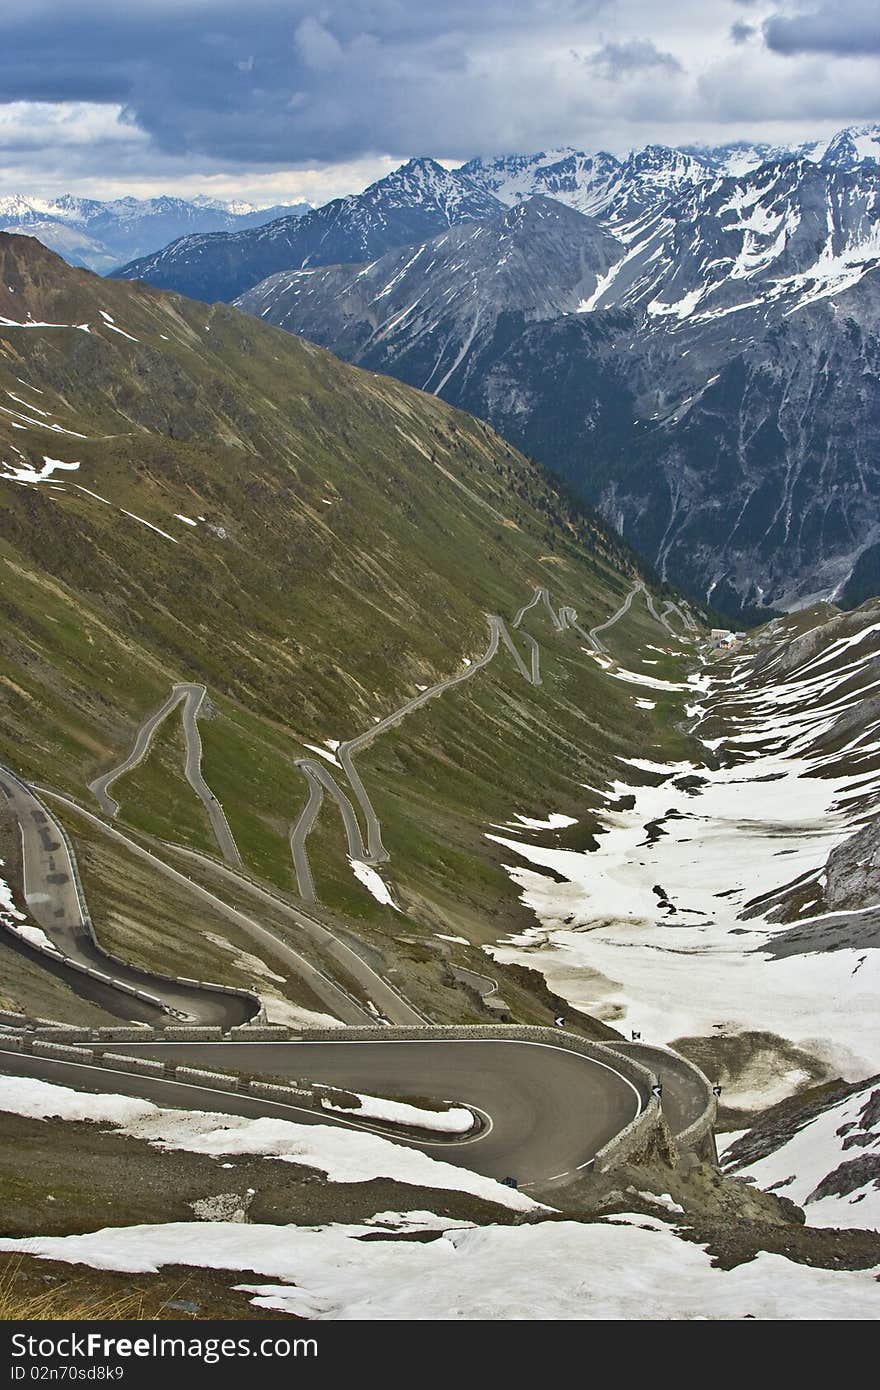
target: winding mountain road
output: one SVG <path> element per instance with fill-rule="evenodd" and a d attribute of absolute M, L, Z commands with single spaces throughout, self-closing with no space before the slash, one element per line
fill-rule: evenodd
<path fill-rule="evenodd" d="M 435 683 L 359 735 L 337 746 L 334 759 L 346 777 L 365 821 L 365 838 L 353 803 L 327 765 L 314 759 L 298 759 L 296 764 L 309 782 L 309 797 L 290 833 L 290 848 L 301 899 L 315 903 L 317 896 L 306 843 L 321 811 L 325 792 L 334 799 L 342 816 L 350 859 L 375 866 L 388 861 L 390 857 L 382 839 L 381 824 L 353 757 L 424 704 L 468 680 L 492 662 L 503 644 L 521 677 L 534 686 L 541 684 L 539 643 L 528 633 L 520 633 L 529 650 L 530 663 L 526 665 L 502 617 L 487 613 L 490 635 L 486 651 L 467 665 L 466 669 Z M 567 604 L 555 610 L 547 586 L 535 586 L 531 599 L 521 606 L 510 625 L 519 632 L 526 613 L 542 603 L 556 632 L 574 631 L 597 653 L 608 654 L 598 634 L 611 628 L 626 615 L 638 593 L 644 593 L 650 614 L 670 635 L 675 635 L 667 620 L 657 611 L 652 597 L 642 580 L 635 583 L 615 613 L 588 631 L 578 624 L 577 610 Z"/>
<path fill-rule="evenodd" d="M 105 814 L 115 819 L 120 809 L 119 804 L 109 794 L 109 789 L 118 779 L 138 766 L 148 754 L 155 732 L 179 704 L 183 702 L 182 722 L 186 746 L 184 771 L 187 780 L 204 805 L 221 852 L 229 864 L 241 866 L 242 860 L 221 804 L 205 780 L 201 769 L 202 745 L 197 722 L 207 691 L 202 683 L 177 683 L 163 704 L 140 724 L 131 751 L 122 762 L 90 783 L 89 787 Z"/>
<path fill-rule="evenodd" d="M 681 622 L 686 632 L 693 632 L 697 630 L 697 626 L 687 608 L 683 608 L 669 600 L 664 604 L 663 613 L 675 613 Z"/>
<path fill-rule="evenodd" d="M 607 649 L 598 637 L 599 633 L 608 630 L 623 618 L 629 610 L 638 593 L 644 591 L 645 587 L 641 581 L 633 586 L 616 612 L 606 620 L 589 630 L 589 637 L 596 650 L 603 653 L 607 653 Z"/>
<path fill-rule="evenodd" d="M 485 652 L 470 662 L 464 669 L 436 683 L 412 698 L 359 735 L 338 745 L 334 755 L 345 775 L 363 814 L 366 831 L 364 839 L 353 804 L 327 766 L 312 759 L 299 760 L 297 764 L 309 780 L 309 798 L 291 832 L 290 845 L 300 893 L 305 901 L 315 901 L 315 888 L 307 853 L 306 842 L 320 811 L 325 790 L 333 796 L 343 817 L 350 858 L 372 865 L 387 862 L 389 855 L 382 840 L 381 825 L 368 793 L 354 763 L 354 757 L 413 712 L 449 690 L 468 681 L 491 663 L 503 643 L 524 679 L 532 685 L 540 684 L 539 650 L 534 639 L 529 638 L 530 667 L 524 662 L 500 616 L 488 614 L 490 634 Z"/>
<path fill-rule="evenodd" d="M 175 847 L 177 853 L 201 865 L 216 876 L 230 882 L 291 920 L 297 929 L 309 936 L 337 963 L 345 976 L 356 981 L 379 1013 L 391 1023 L 397 1025 L 419 1025 L 430 1021 L 417 1010 L 351 946 L 304 912 L 243 874 L 191 850 Z M 373 1015 L 362 1009 L 368 1023 L 377 1021 Z M 274 934 L 265 933 L 277 947 L 278 939 Z"/>
<path fill-rule="evenodd" d="M 664 1112 L 675 1134 L 706 1112 L 706 1081 L 675 1054 L 634 1044 L 627 1049 L 647 1070 L 626 1075 L 626 1064 L 609 1049 L 604 1060 L 555 1042 L 499 1034 L 491 1037 L 383 1037 L 372 1012 L 270 930 L 62 793 L 44 791 L 233 922 L 257 944 L 297 972 L 342 1021 L 375 1027 L 375 1036 L 315 1041 L 125 1042 L 125 1052 L 231 1072 L 320 1083 L 388 1098 L 467 1104 L 484 1120 L 480 1128 L 467 1136 L 426 1139 L 404 1138 L 372 1123 L 281 1102 L 228 1087 L 132 1073 L 75 1060 L 10 1051 L 0 1039 L 0 1073 L 35 1076 L 92 1091 L 141 1096 L 162 1105 L 252 1117 L 276 1116 L 304 1123 L 370 1130 L 490 1177 L 514 1177 L 520 1187 L 540 1192 L 570 1183 L 592 1164 L 598 1152 L 640 1114 L 650 1099 L 650 1078 L 656 1071 L 665 1077 Z M 60 823 L 32 788 L 0 767 L 0 787 L 21 828 L 24 893 L 28 909 L 55 947 L 52 956 L 83 964 L 110 988 L 126 989 L 154 1007 L 159 1022 L 175 1017 L 229 1028 L 254 1016 L 257 1001 L 244 993 L 157 976 L 109 956 L 96 942 L 70 842 Z M 378 1012 L 393 1023 L 424 1026 L 425 1020 L 358 952 L 318 922 L 246 875 L 221 808 L 202 777 L 198 715 L 206 693 L 204 685 L 178 684 L 161 707 L 142 723 L 129 757 L 90 785 L 102 808 L 113 818 L 120 808 L 108 794 L 114 781 L 142 761 L 161 722 L 183 701 L 187 780 L 205 804 L 226 864 L 179 846 L 168 847 L 286 916 L 356 981 Z M 541 683 L 539 647 L 529 634 L 521 633 L 530 653 L 527 665 L 501 617 L 488 614 L 489 642 L 482 655 L 337 748 L 336 757 L 365 819 L 364 837 L 355 806 L 326 765 L 309 758 L 298 763 L 309 783 L 309 799 L 290 837 L 301 894 L 312 880 L 304 845 L 327 793 L 334 798 L 342 815 L 352 857 L 375 864 L 387 859 L 379 821 L 353 758 L 421 706 L 483 670 L 504 646 L 521 676 L 534 686 Z M 640 581 L 612 616 L 586 633 L 571 606 L 554 610 L 548 590 L 540 586 L 512 621 L 518 630 L 527 611 L 543 602 L 557 632 L 576 631 L 597 651 L 605 650 L 598 636 L 625 616 L 638 592 L 645 592 L 650 615 L 671 632 Z M 476 986 L 495 982 L 473 975 Z"/>
<path fill-rule="evenodd" d="M 87 969 L 108 987 L 132 991 L 141 1005 L 136 1015 L 143 1020 L 145 1004 L 147 1016 L 160 1023 L 172 1018 L 227 1027 L 247 1022 L 258 1011 L 259 1003 L 254 996 L 166 979 L 110 955 L 97 942 L 79 881 L 75 858 L 62 825 L 33 790 L 6 768 L 0 767 L 0 789 L 18 822 L 21 836 L 23 892 L 28 911 L 42 930 L 59 958 Z"/>
<path fill-rule="evenodd" d="M 612 1053 L 607 1064 L 550 1044 L 499 1036 L 499 1040 L 398 1040 L 311 1042 L 158 1043 L 124 1044 L 130 1055 L 173 1060 L 202 1069 L 235 1068 L 254 1074 L 318 1082 L 366 1094 L 467 1104 L 486 1117 L 481 1131 L 461 1139 L 399 1140 L 436 1158 L 494 1178 L 513 1177 L 521 1188 L 542 1190 L 571 1183 L 593 1162 L 596 1153 L 640 1113 L 649 1096 L 614 1068 Z M 0 1039 L 0 1071 L 36 1076 L 85 1089 L 141 1096 L 162 1105 L 257 1117 L 273 1116 L 307 1124 L 324 1124 L 376 1131 L 379 1127 L 339 1116 L 228 1091 L 3 1051 Z"/>
<path fill-rule="evenodd" d="M 232 922 L 257 944 L 270 951 L 278 960 L 299 976 L 334 1015 L 347 1024 L 373 1024 L 376 1020 L 372 1013 L 348 994 L 344 989 L 276 935 L 249 916 L 176 869 L 135 841 L 61 793 L 46 790 L 45 794 L 83 817 L 108 837 L 113 839 L 192 895 Z M 212 1022 L 230 1026 L 223 1018 L 204 1019 L 198 1015 L 189 1015 L 199 1022 Z M 149 975 L 155 991 L 164 993 L 164 985 Z M 223 866 L 206 860 L 219 872 Z M 240 883 L 250 885 L 249 880 L 241 879 Z M 405 1022 L 414 1022 L 410 1016 Z M 187 852 L 177 847 L 179 853 Z"/>
<path fill-rule="evenodd" d="M 665 617 L 665 608 L 662 613 L 657 611 L 653 596 L 646 588 L 644 591 L 646 604 L 650 614 L 659 624 L 663 626 L 670 635 L 676 637 L 677 635 Z"/>

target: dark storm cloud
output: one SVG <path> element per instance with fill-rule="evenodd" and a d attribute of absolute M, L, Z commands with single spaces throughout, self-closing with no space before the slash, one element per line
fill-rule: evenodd
<path fill-rule="evenodd" d="M 200 176 L 267 179 L 284 170 L 308 173 L 318 194 L 325 190 L 325 170 L 351 169 L 334 193 L 374 176 L 379 163 L 428 152 L 449 159 L 577 142 L 584 148 L 626 149 L 649 142 L 714 141 L 773 121 L 801 139 L 812 134 L 812 123 L 877 119 L 878 64 L 851 58 L 872 53 L 876 0 L 753 0 L 717 5 L 705 0 L 400 0 L 0 0 L 0 185 L 9 188 L 76 178 L 98 181 Z"/>
<path fill-rule="evenodd" d="M 542 39 L 573 34 L 604 8 L 604 0 L 449 0 L 437 5 L 401 0 L 247 0 L 76 0 L 4 0 L 0 9 L 0 92 L 3 100 L 114 102 L 163 149 L 251 163 L 346 158 L 370 148 L 403 153 L 426 141 L 444 108 L 461 118 L 479 99 L 483 50 L 533 33 Z"/>
<path fill-rule="evenodd" d="M 775 15 L 764 23 L 764 35 L 767 46 L 774 51 L 784 54 L 822 53 L 844 57 L 880 55 L 880 5 L 877 0 L 824 0 L 792 15 Z"/>
<path fill-rule="evenodd" d="M 610 80 L 616 80 L 636 72 L 651 69 L 660 69 L 669 74 L 683 72 L 682 64 L 671 54 L 659 50 L 651 40 L 636 39 L 619 43 L 608 43 L 585 60 L 588 65 Z"/>
<path fill-rule="evenodd" d="M 731 27 L 730 33 L 733 41 L 738 44 L 745 43 L 757 33 L 755 27 L 741 21 L 737 21 Z"/>

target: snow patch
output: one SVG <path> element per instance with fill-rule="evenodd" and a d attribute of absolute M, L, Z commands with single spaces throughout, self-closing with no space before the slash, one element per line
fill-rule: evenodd
<path fill-rule="evenodd" d="M 175 1223 L 111 1228 L 82 1235 L 1 1240 L 0 1248 L 105 1269 L 148 1274 L 170 1264 L 251 1271 L 275 1283 L 243 1285 L 257 1304 L 316 1320 L 424 1320 L 427 1309 L 434 1321 L 681 1320 L 873 1320 L 876 1316 L 876 1270 L 831 1271 L 793 1263 L 782 1256 L 763 1253 L 729 1271 L 715 1266 L 704 1248 L 680 1239 L 660 1218 L 626 1215 L 592 1225 L 569 1221 L 450 1230 L 427 1242 L 361 1239 L 377 1229 L 375 1224 L 305 1227 L 228 1223 Z"/>
<path fill-rule="evenodd" d="M 385 1178 L 423 1188 L 462 1191 L 519 1211 L 540 1211 L 542 1207 L 520 1191 L 366 1131 L 334 1125 L 304 1124 L 271 1118 L 253 1120 L 227 1114 L 196 1111 L 164 1110 L 148 1101 L 116 1095 L 93 1095 L 29 1078 L 0 1075 L 0 1110 L 32 1118 L 108 1122 L 118 1126 L 127 1136 L 144 1139 L 160 1148 L 215 1155 L 253 1154 L 320 1170 L 330 1182 L 350 1183 Z"/>
<path fill-rule="evenodd" d="M 355 876 L 380 904 L 392 907 L 396 912 L 401 910 L 394 901 L 388 888 L 378 872 L 372 867 L 359 860 L 349 859 L 350 863 Z"/>

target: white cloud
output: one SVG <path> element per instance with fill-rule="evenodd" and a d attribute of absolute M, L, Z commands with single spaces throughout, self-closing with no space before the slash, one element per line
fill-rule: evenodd
<path fill-rule="evenodd" d="M 86 149 L 108 144 L 123 144 L 145 149 L 149 144 L 149 136 L 125 117 L 124 109 L 118 105 L 106 105 L 94 102 L 38 102 L 16 101 L 0 104 L 0 155 L 8 156 L 10 152 L 78 147 Z"/>

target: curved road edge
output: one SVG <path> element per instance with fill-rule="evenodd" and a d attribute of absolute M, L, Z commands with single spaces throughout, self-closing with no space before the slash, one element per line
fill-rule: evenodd
<path fill-rule="evenodd" d="M 254 1115 L 277 1114 L 279 1104 L 300 1122 L 337 1125 L 381 1133 L 383 1137 L 497 1179 L 515 1172 L 519 1187 L 540 1191 L 568 1185 L 592 1167 L 603 1173 L 645 1149 L 662 1120 L 647 1068 L 602 1046 L 549 1028 L 485 1027 L 353 1030 L 356 1036 L 310 1031 L 297 1040 L 271 1043 L 238 1039 L 233 1042 L 123 1042 L 110 1055 L 96 1056 L 85 1046 L 54 1044 L 21 1036 L 0 1038 L 0 1070 L 15 1074 L 15 1068 L 43 1079 L 95 1086 L 95 1072 L 113 1076 L 115 1089 L 173 1107 L 203 1108 L 200 1091 L 212 1095 L 210 1108 L 224 1113 Z M 342 1085 L 373 1094 L 420 1095 L 436 1102 L 464 1104 L 484 1117 L 481 1129 L 456 1139 L 414 1137 L 322 1109 L 300 1078 L 306 1071 L 310 1085 Z M 263 1084 L 206 1068 L 219 1067 L 291 1079 L 288 1085 Z M 475 1066 L 473 1047 L 485 1048 L 484 1058 Z"/>
<path fill-rule="evenodd" d="M 202 773 L 202 744 L 198 726 L 198 717 L 208 692 L 203 683 L 179 682 L 174 684 L 169 695 L 158 709 L 144 719 L 137 730 L 134 744 L 128 755 L 116 766 L 89 783 L 89 788 L 104 813 L 115 819 L 121 807 L 109 794 L 109 789 L 119 778 L 138 767 L 149 753 L 154 736 L 165 719 L 183 702 L 182 723 L 186 745 L 184 770 L 187 781 L 202 802 L 221 852 L 229 864 L 241 867 L 242 859 L 221 803 L 208 785 Z"/>
<path fill-rule="evenodd" d="M 136 965 L 107 950 L 98 939 L 83 892 L 73 845 L 64 827 L 37 794 L 35 790 L 5 766 L 0 766 L 0 789 L 18 823 L 21 842 L 23 895 L 29 917 L 41 928 L 48 944 L 27 943 L 38 954 L 77 970 L 126 997 L 133 997 L 157 1014 L 214 1022 L 224 1017 L 228 1025 L 245 1022 L 261 1014 L 260 997 L 246 990 L 224 985 L 182 981 L 176 977 Z"/>

